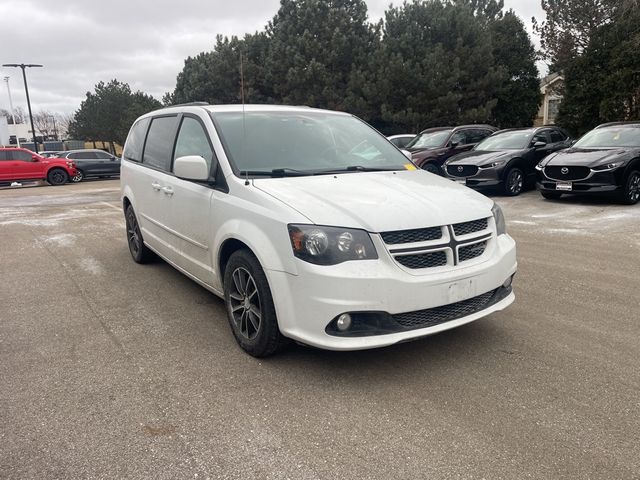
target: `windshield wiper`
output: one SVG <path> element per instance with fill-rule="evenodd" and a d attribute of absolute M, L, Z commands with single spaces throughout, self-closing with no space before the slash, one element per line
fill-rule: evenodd
<path fill-rule="evenodd" d="M 353 165 L 338 169 L 324 170 L 317 172 L 323 174 L 327 174 L 345 172 L 372 172 L 389 171 L 393 171 L 402 170 L 402 167 L 394 167 L 390 168 L 380 167 L 367 167 L 359 165 Z"/>
<path fill-rule="evenodd" d="M 299 176 L 303 176 L 312 175 L 315 173 L 312 171 L 307 171 L 297 170 L 289 168 L 278 168 L 270 170 L 241 170 L 239 173 L 240 176 L 259 176 L 278 177 Z"/>

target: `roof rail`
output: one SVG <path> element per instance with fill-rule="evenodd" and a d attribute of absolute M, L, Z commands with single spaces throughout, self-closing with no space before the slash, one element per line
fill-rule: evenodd
<path fill-rule="evenodd" d="M 640 120 L 636 121 L 626 121 L 610 122 L 601 124 L 594 128 L 596 128 L 596 129 L 600 128 L 613 126 L 630 125 L 636 125 L 640 124 Z"/>
<path fill-rule="evenodd" d="M 193 101 L 195 102 L 190 102 L 172 105 L 170 105 L 163 108 L 166 108 L 176 107 L 185 106 L 206 106 L 211 105 L 207 102 L 201 101 Z"/>

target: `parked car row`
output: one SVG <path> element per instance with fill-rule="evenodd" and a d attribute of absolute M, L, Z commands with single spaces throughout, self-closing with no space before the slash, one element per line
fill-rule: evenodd
<path fill-rule="evenodd" d="M 640 122 L 616 122 L 601 125 L 586 134 L 576 142 L 561 128 L 553 126 L 499 130 L 487 125 L 469 125 L 454 127 L 430 128 L 415 136 L 405 147 L 416 165 L 430 172 L 444 176 L 472 188 L 498 187 L 505 195 L 518 196 L 525 188 L 535 186 L 546 199 L 557 199 L 566 194 L 613 194 L 623 203 L 634 204 L 640 201 Z"/>
<path fill-rule="evenodd" d="M 44 180 L 53 185 L 60 185 L 69 182 L 79 182 L 86 178 L 95 177 L 105 178 L 120 175 L 120 159 L 104 151 L 95 149 L 76 150 L 57 152 L 48 151 L 38 154 L 23 148 L 8 147 L 10 148 L 0 148 L 0 183 L 5 183 L 40 180 Z"/>

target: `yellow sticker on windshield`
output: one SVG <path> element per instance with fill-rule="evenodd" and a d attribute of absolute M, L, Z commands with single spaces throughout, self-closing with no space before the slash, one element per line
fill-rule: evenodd
<path fill-rule="evenodd" d="M 414 164 L 408 163 L 410 164 L 405 164 L 404 167 L 407 170 L 416 170 L 417 168 Z"/>

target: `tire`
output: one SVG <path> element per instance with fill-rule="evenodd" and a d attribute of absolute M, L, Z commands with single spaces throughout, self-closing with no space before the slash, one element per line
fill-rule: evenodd
<path fill-rule="evenodd" d="M 47 177 L 47 181 L 50 185 L 57 186 L 66 184 L 69 180 L 69 176 L 67 172 L 63 169 L 59 168 L 53 168 L 48 172 Z"/>
<path fill-rule="evenodd" d="M 224 280 L 224 294 L 228 320 L 235 338 L 240 347 L 251 356 L 258 357 L 265 357 L 273 354 L 281 350 L 289 344 L 289 340 L 280 333 L 272 297 L 266 276 L 256 257 L 249 250 L 238 250 L 232 254 L 225 269 Z"/>
<path fill-rule="evenodd" d="M 636 170 L 631 171 L 625 180 L 622 191 L 620 194 L 620 200 L 622 204 L 629 205 L 633 205 L 640 201 L 640 171 Z"/>
<path fill-rule="evenodd" d="M 133 207 L 130 204 L 126 209 L 125 214 L 125 218 L 127 237 L 127 241 L 132 258 L 136 263 L 143 264 L 148 263 L 154 259 L 155 255 L 144 243 Z"/>
<path fill-rule="evenodd" d="M 561 198 L 562 194 L 563 193 L 553 192 L 540 191 L 541 195 L 546 199 L 551 200 L 557 200 Z"/>
<path fill-rule="evenodd" d="M 85 177 L 84 178 L 84 174 L 81 169 L 77 169 L 77 173 L 76 176 L 71 177 L 71 181 L 74 183 L 78 183 L 82 181 Z"/>
<path fill-rule="evenodd" d="M 503 191 L 505 195 L 510 196 L 517 196 L 523 191 L 524 185 L 525 180 L 524 173 L 520 168 L 516 167 L 511 167 L 507 172 L 504 178 L 503 187 Z"/>
<path fill-rule="evenodd" d="M 437 174 L 435 175 L 440 175 L 440 171 L 437 166 L 430 162 L 428 162 L 422 166 L 422 169 L 430 173 Z"/>

